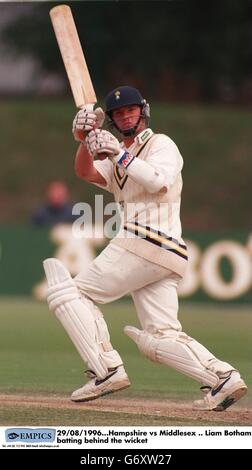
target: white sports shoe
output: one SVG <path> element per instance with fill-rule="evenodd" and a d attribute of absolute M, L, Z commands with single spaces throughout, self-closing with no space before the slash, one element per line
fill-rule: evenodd
<path fill-rule="evenodd" d="M 247 390 L 247 387 L 245 383 L 241 378 L 239 373 L 236 371 L 231 371 L 227 377 L 221 379 L 218 385 L 214 388 L 208 387 L 202 387 L 204 393 L 206 394 L 203 400 L 198 400 L 194 401 L 193 406 L 193 410 L 206 410 L 223 411 L 227 408 L 232 405 L 246 394 Z"/>
<path fill-rule="evenodd" d="M 91 371 L 87 371 L 87 376 L 92 379 L 86 384 L 82 387 L 73 392 L 71 396 L 71 400 L 75 402 L 83 402 L 93 400 L 100 397 L 117 391 L 122 390 L 130 386 L 130 382 L 123 366 L 118 367 L 113 369 L 110 369 L 108 375 L 103 379 L 98 379 L 95 374 Z"/>

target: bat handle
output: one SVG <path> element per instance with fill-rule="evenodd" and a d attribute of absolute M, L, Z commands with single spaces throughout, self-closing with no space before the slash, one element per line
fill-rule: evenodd
<path fill-rule="evenodd" d="M 88 111 L 93 111 L 94 105 L 94 103 L 87 103 L 89 104 L 84 104 L 80 106 L 80 109 L 86 108 Z"/>

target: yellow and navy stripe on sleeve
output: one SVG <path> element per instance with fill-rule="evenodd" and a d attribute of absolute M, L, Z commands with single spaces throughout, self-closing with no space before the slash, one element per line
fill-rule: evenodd
<path fill-rule="evenodd" d="M 178 255 L 186 260 L 188 260 L 187 248 L 186 245 L 180 244 L 177 240 L 172 237 L 167 236 L 167 235 L 160 231 L 147 226 L 142 225 L 135 221 L 136 222 L 127 222 L 124 226 L 124 230 L 128 231 L 128 232 L 132 233 L 138 237 L 143 238 L 147 241 L 155 245 L 165 249 Z"/>

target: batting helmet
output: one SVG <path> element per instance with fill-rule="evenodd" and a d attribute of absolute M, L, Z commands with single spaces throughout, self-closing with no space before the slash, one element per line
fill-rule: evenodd
<path fill-rule="evenodd" d="M 140 119 L 145 118 L 146 122 L 150 117 L 150 109 L 149 105 L 136 88 L 129 86 L 121 86 L 116 88 L 109 93 L 105 99 L 105 111 L 108 117 L 109 124 L 117 128 L 117 130 L 125 135 L 134 135 L 139 123 L 133 128 L 123 132 L 117 127 L 112 118 L 112 112 L 115 110 L 124 106 L 137 105 L 141 106 L 141 112 Z"/>

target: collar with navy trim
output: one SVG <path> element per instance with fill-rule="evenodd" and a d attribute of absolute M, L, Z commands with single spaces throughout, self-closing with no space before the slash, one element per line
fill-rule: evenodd
<path fill-rule="evenodd" d="M 153 134 L 153 132 L 150 128 L 146 128 L 141 132 L 134 138 L 134 142 L 140 145 L 141 145 L 146 142 L 146 141 L 150 139 L 150 138 Z"/>
<path fill-rule="evenodd" d="M 152 136 L 154 133 L 150 128 L 146 128 L 141 132 L 134 138 L 134 142 L 129 146 L 129 148 L 133 146 L 134 149 L 136 144 L 138 148 L 140 146 L 141 146 L 147 142 Z M 127 148 L 124 143 L 123 141 L 121 142 L 120 143 L 120 147 L 127 150 Z"/>

